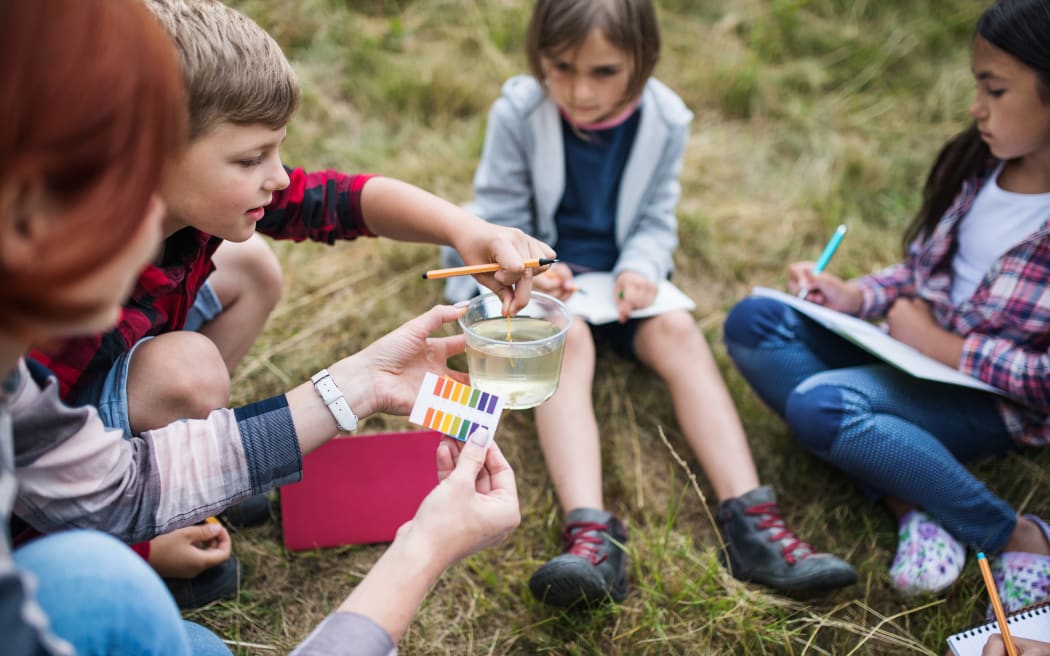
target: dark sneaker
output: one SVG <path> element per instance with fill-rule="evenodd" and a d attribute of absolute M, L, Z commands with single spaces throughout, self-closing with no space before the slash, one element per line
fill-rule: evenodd
<path fill-rule="evenodd" d="M 627 533 L 622 523 L 610 513 L 596 509 L 578 508 L 568 514 L 563 532 L 565 543 L 564 553 L 547 562 L 533 574 L 529 582 L 530 591 L 537 600 L 556 607 L 569 608 L 581 603 L 587 605 L 600 603 L 610 598 L 618 602 L 623 601 L 627 592 L 626 569 L 626 553 L 623 546 L 627 540 Z"/>
<path fill-rule="evenodd" d="M 237 557 L 231 554 L 230 558 L 220 564 L 207 569 L 196 577 L 187 579 L 171 578 L 163 579 L 181 611 L 199 608 L 218 600 L 235 596 L 239 589 L 242 576 L 242 567 Z"/>
<path fill-rule="evenodd" d="M 832 555 L 816 552 L 812 546 L 800 540 L 785 524 L 771 486 L 762 486 L 741 496 L 724 501 L 719 505 L 718 522 L 725 543 L 732 575 L 740 580 L 758 583 L 785 592 L 814 592 L 847 586 L 857 582 L 857 573 L 848 563 Z"/>
<path fill-rule="evenodd" d="M 239 528 L 260 525 L 270 520 L 271 516 L 271 503 L 268 496 L 264 493 L 250 497 L 228 508 L 221 513 L 221 517 L 226 523 Z"/>

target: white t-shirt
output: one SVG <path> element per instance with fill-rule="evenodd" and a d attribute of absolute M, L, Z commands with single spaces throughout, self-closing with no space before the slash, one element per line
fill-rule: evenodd
<path fill-rule="evenodd" d="M 1004 164 L 1000 164 L 998 168 L 979 192 L 969 212 L 962 220 L 958 228 L 958 246 L 952 262 L 952 282 L 951 295 L 953 304 L 957 306 L 971 297 L 989 269 L 1003 254 L 1041 227 L 1050 217 L 1050 193 L 1024 194 L 1004 190 L 996 183 Z"/>

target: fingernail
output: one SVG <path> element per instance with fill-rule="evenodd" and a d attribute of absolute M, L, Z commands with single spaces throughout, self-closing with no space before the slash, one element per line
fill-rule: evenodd
<path fill-rule="evenodd" d="M 212 535 L 218 535 L 221 529 L 221 525 L 217 523 L 208 523 L 207 525 Z"/>
<path fill-rule="evenodd" d="M 453 306 L 453 307 L 458 308 L 464 308 L 469 306 L 472 301 L 470 300 L 461 300 L 463 301 L 456 302 Z"/>
<path fill-rule="evenodd" d="M 487 446 L 490 440 L 490 437 L 488 429 L 484 427 L 480 427 L 471 435 L 470 439 L 471 443 L 483 447 Z"/>

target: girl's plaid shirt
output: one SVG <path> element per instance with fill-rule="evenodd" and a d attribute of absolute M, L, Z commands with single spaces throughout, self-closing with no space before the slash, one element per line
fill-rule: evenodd
<path fill-rule="evenodd" d="M 863 318 L 883 317 L 898 297 L 918 297 L 930 303 L 936 321 L 941 327 L 965 338 L 962 356 L 957 369 L 1009 393 L 1013 400 L 1001 399 L 998 403 L 1001 415 L 1013 439 L 1029 445 L 1050 444 L 1050 216 L 1041 228 L 1007 250 L 991 267 L 971 298 L 955 307 L 951 301 L 951 262 L 956 249 L 957 228 L 999 162 L 992 160 L 963 186 L 957 198 L 928 238 L 911 243 L 906 260 L 877 273 L 857 279 L 864 294 Z"/>

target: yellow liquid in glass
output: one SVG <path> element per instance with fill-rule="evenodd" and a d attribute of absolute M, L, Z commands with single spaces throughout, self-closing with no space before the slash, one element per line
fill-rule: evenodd
<path fill-rule="evenodd" d="M 503 397 L 506 409 L 522 409 L 537 406 L 551 396 L 557 388 L 564 340 L 551 340 L 537 344 L 528 342 L 544 340 L 558 333 L 560 328 L 546 320 L 521 316 L 484 320 L 471 326 L 471 330 L 486 340 L 467 337 L 466 353 L 472 386 Z"/>

